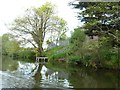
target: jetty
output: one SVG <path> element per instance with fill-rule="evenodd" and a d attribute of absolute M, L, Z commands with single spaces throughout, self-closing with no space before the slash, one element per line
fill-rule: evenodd
<path fill-rule="evenodd" d="M 45 64 L 47 61 L 48 63 L 48 57 L 36 57 L 36 63 Z"/>

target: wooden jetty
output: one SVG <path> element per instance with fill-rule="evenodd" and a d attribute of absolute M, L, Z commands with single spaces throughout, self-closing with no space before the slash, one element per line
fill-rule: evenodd
<path fill-rule="evenodd" d="M 44 63 L 48 62 L 48 57 L 36 57 L 36 62 L 42 64 L 46 64 Z"/>

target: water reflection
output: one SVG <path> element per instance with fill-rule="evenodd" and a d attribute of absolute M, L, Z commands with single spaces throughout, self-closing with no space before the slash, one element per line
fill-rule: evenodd
<path fill-rule="evenodd" d="M 65 79 L 63 75 L 63 77 L 59 76 L 62 74 L 60 72 L 56 71 L 55 72 L 48 69 L 47 69 L 45 65 L 43 65 L 41 71 L 42 78 L 41 81 L 41 87 L 45 87 L 49 88 L 47 87 L 52 88 L 57 88 L 61 87 L 68 88 L 73 88 L 73 85 L 72 87 L 70 83 L 66 78 Z M 62 80 L 62 78 L 63 78 L 63 79 Z"/>
<path fill-rule="evenodd" d="M 16 88 L 14 87 L 21 88 L 58 88 L 79 88 L 116 88 L 119 86 L 118 83 L 118 72 L 104 71 L 94 71 L 82 68 L 75 68 L 68 66 L 67 68 L 63 66 L 64 67 L 57 65 L 42 65 L 38 63 L 28 63 L 21 61 L 13 60 L 9 58 L 4 59 L 3 57 L 2 65 L 2 69 L 0 69 L 0 76 L 2 76 L 2 84 L 1 82 L 3 88 Z"/>
<path fill-rule="evenodd" d="M 2 64 L 2 68 L 0 68 L 1 71 L 13 71 L 17 70 L 18 66 L 18 62 L 9 57 L 2 57 L 2 62 L 1 60 Z"/>
<path fill-rule="evenodd" d="M 63 72 L 54 71 L 50 69 L 49 69 L 44 65 L 42 65 L 38 63 L 27 63 L 19 61 L 14 61 L 14 64 L 12 59 L 12 63 L 8 62 L 7 64 L 7 60 L 5 61 L 3 61 L 3 65 L 4 65 L 2 69 L 4 71 L 0 71 L 0 75 L 2 76 L 2 87 L 5 88 L 23 88 L 21 87 L 28 88 L 61 88 L 65 87 L 66 88 L 72 88 L 71 84 L 70 83 L 67 78 L 68 78 L 68 74 L 67 73 L 63 74 Z M 11 65 L 12 66 L 14 67 L 12 68 L 8 67 Z M 7 66 L 6 68 L 5 66 L 6 66 Z"/>
<path fill-rule="evenodd" d="M 120 73 L 116 71 L 103 71 L 105 70 L 101 71 L 102 70 L 96 71 L 90 70 L 82 68 L 78 70 L 75 70 L 75 73 L 73 69 L 73 71 L 70 75 L 71 78 L 69 78 L 70 82 L 72 82 L 72 85 L 77 88 L 118 88 L 119 85 L 118 84 L 119 80 L 118 75 L 119 77 Z M 75 78 L 76 77 L 78 78 Z"/>
<path fill-rule="evenodd" d="M 27 77 L 35 76 L 34 75 L 36 71 L 34 70 L 38 68 L 39 67 L 35 67 L 37 66 L 33 63 L 21 63 L 19 60 L 18 62 L 18 66 L 19 64 L 17 71 L 16 72 L 20 75 L 21 74 Z"/>
<path fill-rule="evenodd" d="M 30 71 L 33 64 L 18 62 L 20 61 L 15 61 L 15 63 L 11 63 L 9 61 L 7 65 L 6 61 L 5 64 L 3 60 L 3 65 L 6 64 L 5 66 L 10 65 L 10 64 L 13 65 L 14 64 L 14 68 L 10 69 L 12 68 L 2 66 L 5 68 L 1 69 L 5 71 L 0 71 L 0 76 L 2 76 L 2 88 L 30 88 L 34 87 L 34 83 L 35 85 L 34 80 L 31 76 L 30 78 L 30 76 L 29 72 L 30 73 L 29 69 Z"/>

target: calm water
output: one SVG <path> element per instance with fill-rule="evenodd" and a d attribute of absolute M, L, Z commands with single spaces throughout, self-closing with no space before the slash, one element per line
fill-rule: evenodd
<path fill-rule="evenodd" d="M 2 87 L 3 88 L 61 88 L 59 89 L 68 88 L 105 88 L 118 88 L 119 79 L 118 72 L 114 71 L 105 71 L 101 70 L 101 71 L 90 70 L 83 68 L 78 68 L 74 67 L 74 68 L 69 66 L 58 64 L 52 64 L 40 65 L 37 63 L 27 63 L 22 61 L 14 60 L 10 59 L 12 58 L 3 57 L 2 64 L 2 68 L 0 68 L 0 76 L 2 76 L 2 78 L 0 78 L 0 81 L 3 81 L 0 84 Z"/>

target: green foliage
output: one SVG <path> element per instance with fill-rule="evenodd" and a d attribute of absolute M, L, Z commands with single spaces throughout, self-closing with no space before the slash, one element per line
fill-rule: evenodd
<path fill-rule="evenodd" d="M 65 58 L 66 57 L 66 53 L 64 52 L 59 53 L 55 54 L 50 57 L 51 60 L 57 60 L 61 58 Z"/>
<path fill-rule="evenodd" d="M 85 36 L 84 31 L 80 30 L 80 28 L 76 28 L 75 30 L 74 28 L 74 31 L 71 37 L 70 42 L 71 43 L 75 44 L 77 46 L 82 45 L 85 40 Z"/>
<path fill-rule="evenodd" d="M 46 55 L 49 56 L 56 53 L 58 51 L 62 49 L 64 47 L 62 46 L 58 46 L 56 47 L 55 47 L 51 49 L 46 51 Z"/>
<path fill-rule="evenodd" d="M 91 66 L 95 68 L 102 68 L 100 67 L 109 68 L 115 68 L 113 69 L 119 68 L 118 65 L 118 56 L 117 49 L 114 49 L 110 44 L 109 37 L 102 37 L 98 39 L 94 39 L 94 40 L 88 38 L 87 40 L 86 37 L 84 33 L 84 31 L 81 31 L 78 29 L 79 30 L 75 30 L 70 40 L 70 44 L 71 44 L 69 48 L 70 49 L 68 53 L 68 56 L 67 56 L 70 63 L 75 64 L 89 66 Z"/>
<path fill-rule="evenodd" d="M 83 58 L 83 52 L 84 52 L 83 45 L 85 40 L 86 40 L 86 37 L 84 33 L 84 31 L 80 30 L 80 28 L 76 28 L 73 33 L 70 39 L 70 44 L 71 44 L 69 48 L 71 49 L 69 50 L 68 54 L 69 54 L 69 57 L 71 57 L 69 59 L 71 63 L 71 60 L 76 62 L 76 61 L 79 61 L 82 62 L 80 61 Z M 71 59 L 70 59 L 71 58 Z M 76 59 L 76 60 L 75 60 Z"/>
<path fill-rule="evenodd" d="M 2 54 L 12 55 L 16 53 L 18 53 L 16 52 L 20 49 L 19 44 L 20 46 L 20 42 L 19 42 L 15 39 L 13 35 L 9 34 L 4 34 L 2 37 Z"/>
<path fill-rule="evenodd" d="M 18 52 L 18 56 L 19 58 L 28 59 L 35 59 L 35 51 L 34 53 L 33 49 L 29 48 L 23 48 Z"/>
<path fill-rule="evenodd" d="M 46 55 L 49 59 L 49 60 L 53 62 L 60 61 L 67 62 L 68 58 L 69 47 L 71 46 L 63 46 L 65 47 L 61 46 L 56 46 L 58 47 L 53 48 L 50 50 L 46 51 Z"/>
<path fill-rule="evenodd" d="M 84 22 L 85 25 L 83 27 L 85 30 L 87 35 L 91 37 L 96 36 L 101 37 L 105 36 L 105 37 L 109 38 L 110 42 L 110 43 L 113 47 L 117 47 L 120 46 L 120 38 L 119 40 L 120 32 L 120 26 L 119 22 L 120 24 L 119 14 L 120 2 L 81 2 L 77 1 L 80 3 L 76 4 L 73 4 L 74 7 L 81 10 L 78 16 L 82 22 Z"/>
<path fill-rule="evenodd" d="M 52 39 L 59 40 L 57 39 L 61 37 L 61 35 L 65 33 L 67 29 L 66 28 L 67 22 L 63 19 L 55 15 L 55 5 L 52 4 L 48 2 L 45 3 L 45 4 L 38 8 L 35 8 L 27 9 L 24 16 L 20 17 L 15 19 L 13 23 L 11 25 L 11 29 L 10 27 L 11 31 L 17 32 L 15 33 L 14 33 L 18 38 L 27 43 L 31 43 L 34 47 L 34 48 L 38 48 L 39 56 L 44 56 L 43 43 L 47 33 L 47 37 L 50 38 L 52 37 Z M 25 37 L 26 35 L 30 36 L 29 38 Z"/>
<path fill-rule="evenodd" d="M 119 16 L 120 18 L 119 13 L 120 3 L 116 2 L 81 2 L 79 0 L 77 4 L 72 3 L 72 4 L 74 7 L 75 8 L 81 10 L 78 14 L 78 18 L 82 21 L 80 22 L 84 22 L 84 24 L 82 27 L 84 30 L 86 35 L 90 37 L 87 41 L 83 39 L 83 43 L 81 43 L 82 42 L 79 38 L 79 34 L 74 32 L 73 36 L 71 38 L 71 43 L 73 44 L 71 50 L 71 56 L 78 56 L 82 58 L 80 61 L 85 65 L 90 66 L 97 68 L 98 67 L 115 68 L 119 68 L 118 66 L 119 62 L 117 61 L 119 61 L 118 57 L 119 55 L 118 51 L 120 46 L 120 38 L 119 40 L 120 34 L 120 28 L 117 27 L 120 27 L 120 21 Z M 79 43 L 78 44 L 79 40 L 81 44 L 81 47 Z M 94 36 L 97 36 L 97 38 L 94 38 Z M 74 58 L 73 61 L 75 61 Z"/>
<path fill-rule="evenodd" d="M 112 53 L 112 49 L 107 49 L 103 48 L 99 51 L 100 59 L 102 61 L 102 65 L 105 67 L 110 67 L 108 68 L 112 67 L 115 68 L 119 68 L 118 65 L 119 64 L 118 59 L 118 55 L 120 54 L 113 52 Z"/>
<path fill-rule="evenodd" d="M 81 57 L 77 56 L 74 56 L 72 55 L 68 57 L 69 63 L 74 64 L 82 63 L 81 62 Z"/>
<path fill-rule="evenodd" d="M 55 47 L 45 52 L 47 57 L 50 59 L 48 60 L 58 59 L 59 55 L 59 52 L 58 54 L 59 50 L 63 49 L 63 46 L 57 46 L 59 47 Z M 62 53 L 61 52 L 61 54 L 62 54 Z"/>
<path fill-rule="evenodd" d="M 9 34 L 4 34 L 2 37 L 2 54 L 5 55 L 11 56 L 12 58 L 16 59 L 20 58 L 25 59 L 35 59 L 35 53 L 33 49 L 29 48 L 20 48 L 20 42 L 19 42 L 15 39 L 13 35 Z"/>
<path fill-rule="evenodd" d="M 70 45 L 71 43 L 70 47 L 70 51 L 69 52 L 71 56 L 71 53 L 74 57 L 74 55 L 77 56 L 81 57 L 82 58 L 84 50 L 83 47 L 84 42 L 86 39 L 86 35 L 85 37 L 84 31 L 80 30 L 80 28 L 76 28 L 73 33 L 70 40 Z"/>

